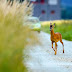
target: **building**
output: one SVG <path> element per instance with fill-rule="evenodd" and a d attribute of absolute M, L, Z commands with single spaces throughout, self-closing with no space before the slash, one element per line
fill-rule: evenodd
<path fill-rule="evenodd" d="M 44 21 L 55 20 L 60 20 L 61 18 L 61 0 L 26 0 L 29 2 L 30 1 L 32 4 L 33 2 L 33 16 L 41 18 L 40 19 L 40 21 Z M 16 0 L 22 2 L 25 0 Z"/>
<path fill-rule="evenodd" d="M 60 2 L 61 4 L 60 0 L 31 0 L 31 1 L 33 4 L 34 8 L 33 12 L 33 16 L 38 17 L 39 17 L 41 21 L 55 20 L 60 20 L 61 18 L 61 13 Z"/>

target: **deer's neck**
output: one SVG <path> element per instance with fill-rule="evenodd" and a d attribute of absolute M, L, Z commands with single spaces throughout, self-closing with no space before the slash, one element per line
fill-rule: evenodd
<path fill-rule="evenodd" d="M 53 38 L 54 34 L 54 29 L 52 29 L 51 31 L 51 35 Z"/>

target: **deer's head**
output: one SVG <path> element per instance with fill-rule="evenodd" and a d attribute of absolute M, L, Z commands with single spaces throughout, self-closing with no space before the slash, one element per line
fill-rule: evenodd
<path fill-rule="evenodd" d="M 52 31 L 52 30 L 55 26 L 55 22 L 52 26 L 52 23 L 50 23 L 50 31 Z"/>

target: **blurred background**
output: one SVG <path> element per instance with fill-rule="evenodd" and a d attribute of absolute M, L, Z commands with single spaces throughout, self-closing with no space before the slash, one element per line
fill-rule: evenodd
<path fill-rule="evenodd" d="M 41 21 L 55 20 L 66 19 L 72 19 L 72 0 L 27 0 L 28 2 L 33 3 L 34 11 L 33 12 L 33 16 L 39 17 Z M 18 1 L 22 2 L 25 0 L 20 0 Z"/>
<path fill-rule="evenodd" d="M 72 0 L 61 0 L 61 4 L 62 12 L 61 10 L 62 14 L 61 15 L 62 19 L 72 19 Z"/>

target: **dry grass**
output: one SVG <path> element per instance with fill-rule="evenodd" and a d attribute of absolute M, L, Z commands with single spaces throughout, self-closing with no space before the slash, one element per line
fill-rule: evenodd
<path fill-rule="evenodd" d="M 72 20 L 55 20 L 53 21 L 49 21 L 41 22 L 42 25 L 49 25 L 51 23 L 49 22 L 56 23 L 58 25 L 65 23 L 67 24 L 72 23 Z"/>
<path fill-rule="evenodd" d="M 31 9 L 32 11 L 32 6 L 28 7 L 27 8 L 27 4 L 28 3 L 24 2 L 20 4 L 18 2 L 14 1 L 13 5 L 10 3 L 6 2 L 6 0 L 0 0 L 0 72 L 26 72 L 27 70 L 23 63 L 23 58 L 24 60 L 23 55 L 23 50 L 25 46 L 29 43 L 32 44 L 35 39 L 36 39 L 33 32 L 30 31 L 30 30 L 25 24 L 29 23 L 25 21 L 27 21 L 27 16 L 30 16 L 32 14 Z M 30 41 L 27 40 L 30 39 Z"/>

